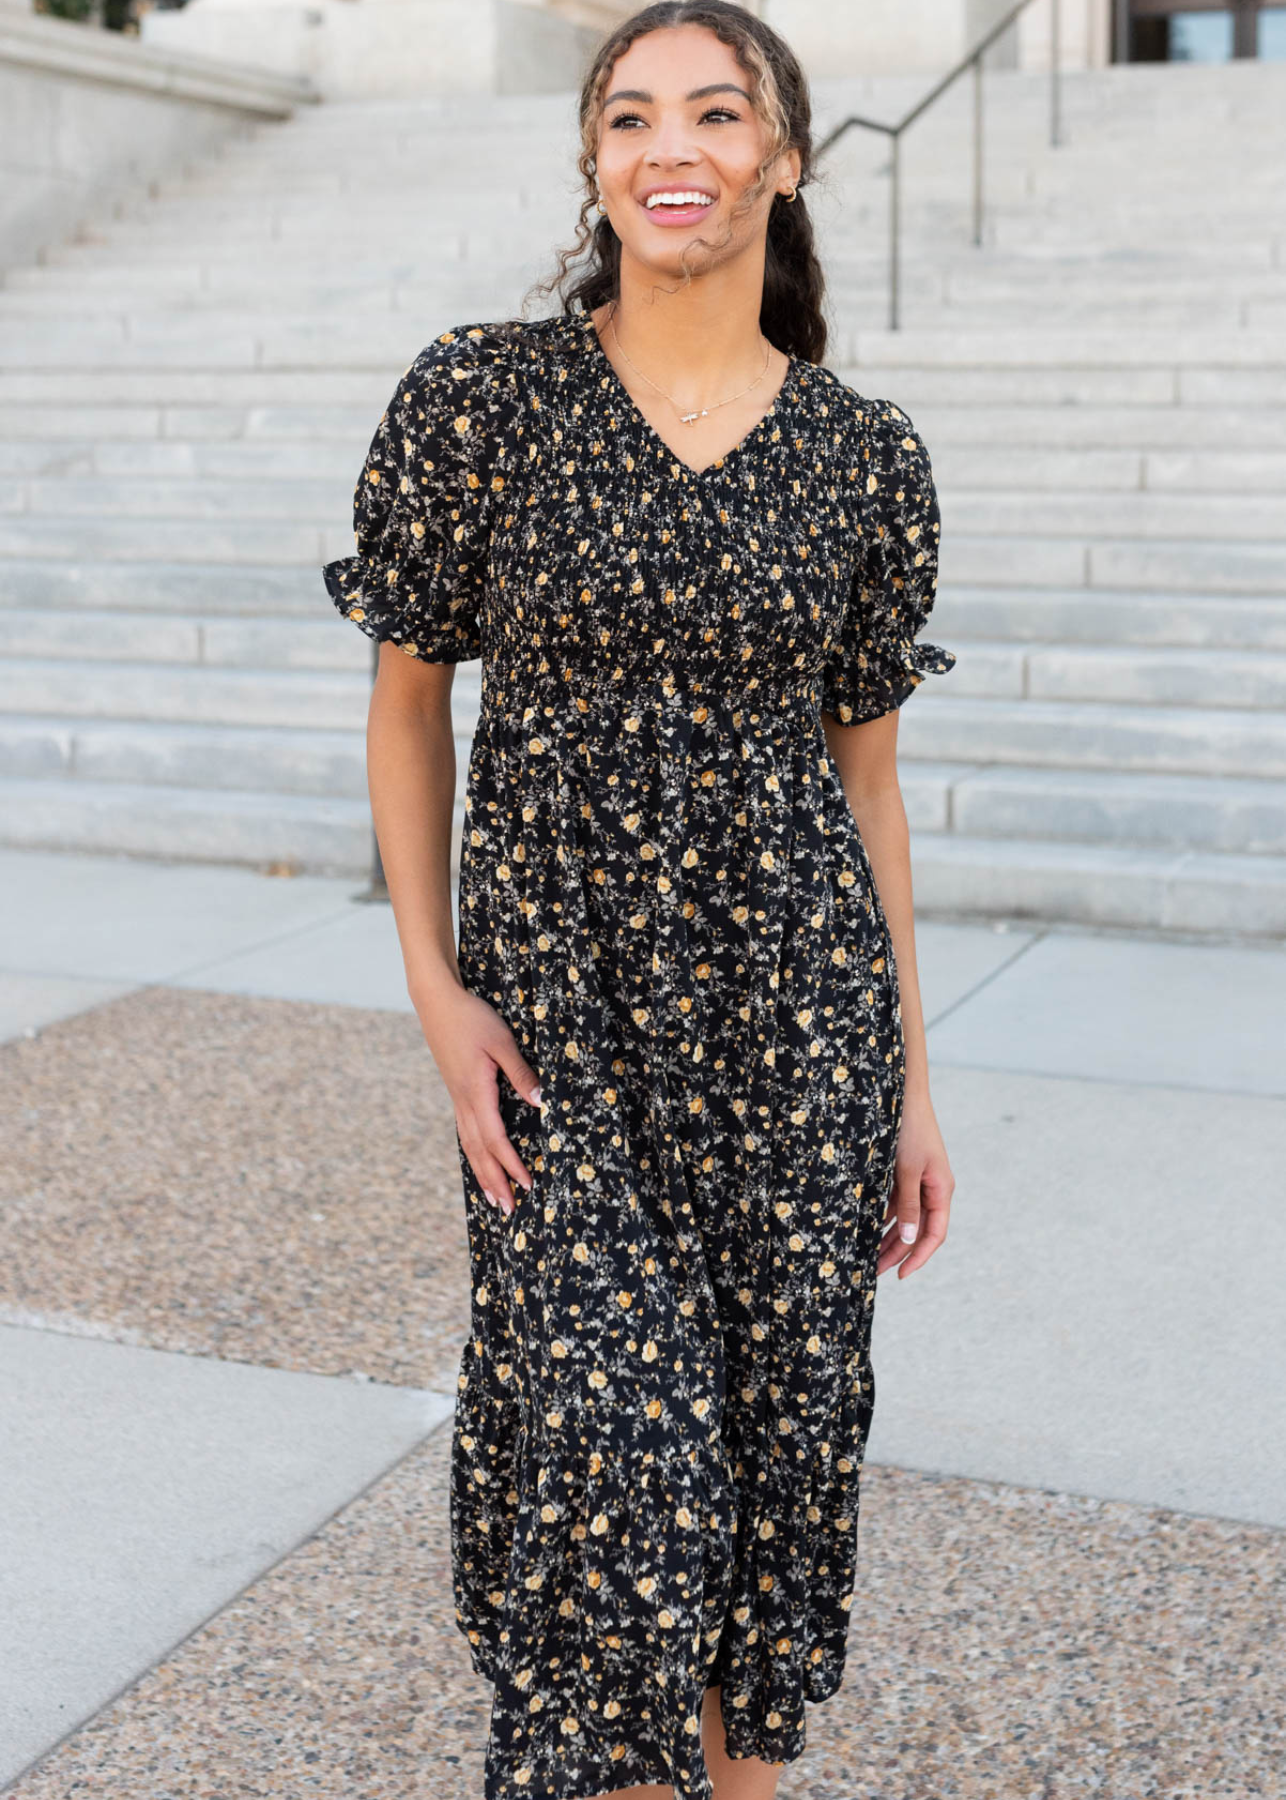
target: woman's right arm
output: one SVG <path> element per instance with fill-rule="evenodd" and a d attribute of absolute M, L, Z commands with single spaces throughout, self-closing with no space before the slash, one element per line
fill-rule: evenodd
<path fill-rule="evenodd" d="M 367 767 L 371 809 L 404 963 L 408 992 L 429 1048 L 452 1098 L 461 1144 L 479 1182 L 507 1214 L 514 1209 L 509 1177 L 530 1189 L 532 1177 L 505 1132 L 500 1114 L 498 1080 L 502 1074 L 529 1101 L 538 1093 L 538 1076 L 521 1054 L 511 1029 L 489 1004 L 464 986 L 456 957 L 450 865 L 456 785 L 456 760 L 451 705 L 454 663 L 426 663 L 385 641 L 381 648 L 367 726 Z"/>

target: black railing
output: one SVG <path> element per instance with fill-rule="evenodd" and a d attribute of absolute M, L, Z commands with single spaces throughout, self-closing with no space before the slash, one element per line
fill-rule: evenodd
<path fill-rule="evenodd" d="M 885 133 L 891 140 L 890 240 L 889 273 L 890 295 L 889 330 L 900 329 L 901 184 L 900 153 L 902 135 L 971 67 L 974 73 L 973 144 L 973 242 L 982 245 L 984 202 L 983 111 L 983 55 L 1034 0 L 1018 0 L 958 63 L 895 125 L 855 114 L 842 121 L 818 146 L 817 156 L 825 154 L 853 127 Z M 1060 0 L 1051 0 L 1051 88 L 1050 145 L 1057 146 L 1061 140 Z"/>

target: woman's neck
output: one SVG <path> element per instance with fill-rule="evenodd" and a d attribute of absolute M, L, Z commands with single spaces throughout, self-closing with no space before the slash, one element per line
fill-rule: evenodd
<path fill-rule="evenodd" d="M 608 346 L 616 347 L 629 365 L 664 392 L 696 406 L 720 401 L 764 372 L 765 384 L 770 387 L 773 357 L 759 324 L 763 280 L 753 289 L 743 281 L 734 284 L 701 278 L 673 293 L 663 292 L 652 278 L 628 279 L 623 267 L 619 300 L 595 311 L 595 319 Z M 766 352 L 770 366 L 764 370 Z"/>

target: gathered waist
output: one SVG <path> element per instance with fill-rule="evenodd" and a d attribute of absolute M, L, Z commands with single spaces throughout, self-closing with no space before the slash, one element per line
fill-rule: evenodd
<path fill-rule="evenodd" d="M 543 669 L 497 670 L 484 667 L 481 700 L 482 712 L 498 713 L 517 721 L 527 707 L 571 708 L 578 717 L 599 710 L 615 709 L 616 703 L 659 708 L 700 719 L 703 709 L 744 714 L 751 723 L 766 713 L 816 723 L 822 696 L 821 678 L 816 674 L 760 677 L 748 672 L 738 678 L 719 670 L 708 677 L 685 670 L 629 670 Z"/>

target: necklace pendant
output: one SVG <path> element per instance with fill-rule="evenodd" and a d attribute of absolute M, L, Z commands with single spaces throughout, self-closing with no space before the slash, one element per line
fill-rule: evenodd
<path fill-rule="evenodd" d="M 690 423 L 694 422 L 701 417 L 708 416 L 710 409 L 702 409 L 701 411 L 690 413 L 686 415 L 681 415 L 681 422 L 686 423 Z"/>

